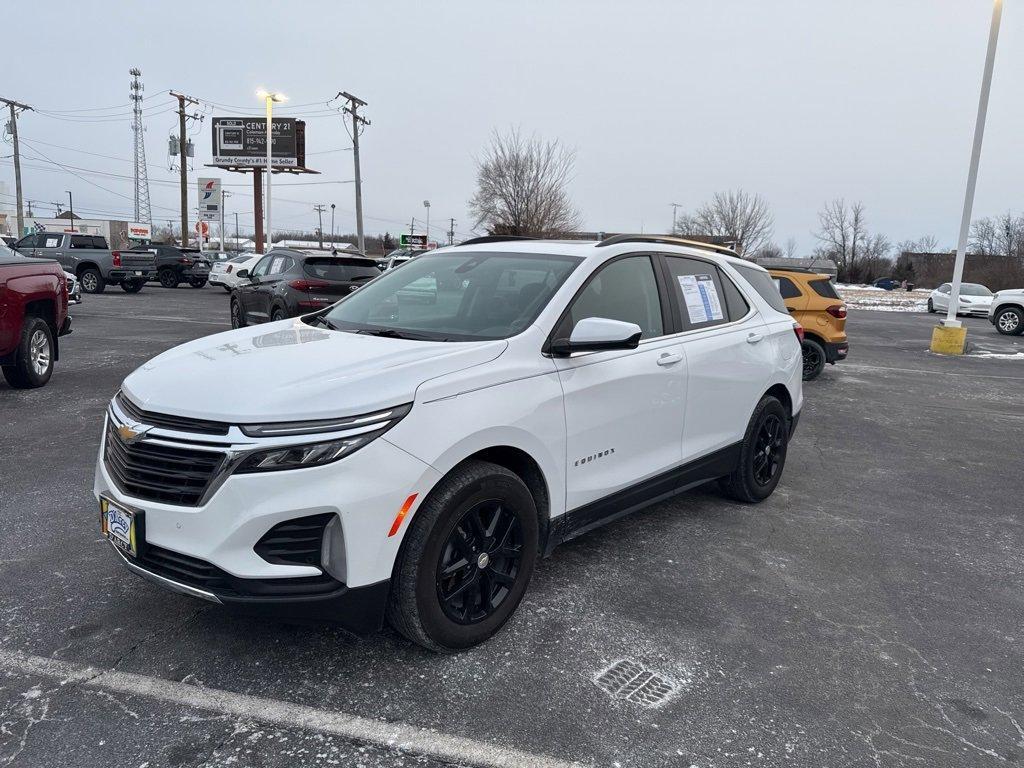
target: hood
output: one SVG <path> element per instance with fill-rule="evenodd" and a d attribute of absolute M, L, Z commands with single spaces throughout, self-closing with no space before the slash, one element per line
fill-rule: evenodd
<path fill-rule="evenodd" d="M 310 327 L 297 318 L 208 336 L 174 348 L 150 360 L 127 377 L 121 389 L 144 410 L 231 423 L 250 423 L 330 418 L 362 414 L 413 401 L 418 386 L 428 380 L 491 361 L 505 351 L 507 341 L 458 342 L 426 342 L 354 334 Z"/>

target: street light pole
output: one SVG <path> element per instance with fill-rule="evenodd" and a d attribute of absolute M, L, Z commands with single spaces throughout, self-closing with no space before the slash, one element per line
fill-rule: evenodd
<path fill-rule="evenodd" d="M 71 225 L 71 232 L 75 231 L 74 219 L 75 219 L 73 208 L 73 197 L 71 191 L 66 191 L 69 199 L 69 213 Z"/>
<path fill-rule="evenodd" d="M 331 248 L 333 251 L 335 245 L 334 241 L 335 235 L 335 205 L 333 202 L 330 207 L 331 207 Z"/>
<path fill-rule="evenodd" d="M 430 209 L 431 205 L 429 200 L 424 200 L 423 205 L 426 210 L 426 236 L 428 243 L 430 239 Z"/>
<path fill-rule="evenodd" d="M 959 235 L 947 316 L 934 331 L 931 347 L 933 351 L 957 354 L 963 354 L 966 338 L 966 330 L 956 318 L 965 261 L 966 250 L 974 200 L 992 78 L 1002 12 L 1002 0 L 994 0 L 992 17 L 980 96 L 963 210 Z"/>

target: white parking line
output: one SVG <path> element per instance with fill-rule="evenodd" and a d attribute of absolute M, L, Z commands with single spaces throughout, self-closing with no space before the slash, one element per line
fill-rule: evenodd
<path fill-rule="evenodd" d="M 14 673 L 33 674 L 57 680 L 64 684 L 74 684 L 105 691 L 146 697 L 172 704 L 351 739 L 453 763 L 490 768 L 582 768 L 581 764 L 521 751 L 482 741 L 436 732 L 404 723 L 390 723 L 343 713 L 323 710 L 284 701 L 254 696 L 114 670 L 105 670 L 75 663 L 0 649 L 0 669 Z"/>
<path fill-rule="evenodd" d="M 912 369 L 844 362 L 840 370 L 879 371 L 888 371 L 919 374 L 931 376 L 943 376 L 966 377 L 973 379 L 1007 379 L 1020 380 L 1020 376 L 1011 376 L 987 374 L 982 374 L 971 372 L 959 372 L 939 370 L 932 370 Z"/>
<path fill-rule="evenodd" d="M 141 321 L 154 321 L 160 323 L 196 323 L 202 326 L 229 326 L 228 318 L 221 319 L 221 321 L 199 321 L 185 317 L 176 317 L 172 315 L 146 314 L 103 314 L 99 312 L 88 312 L 90 313 L 81 315 L 81 319 L 88 319 L 91 317 L 104 317 L 107 319 L 141 319 Z"/>

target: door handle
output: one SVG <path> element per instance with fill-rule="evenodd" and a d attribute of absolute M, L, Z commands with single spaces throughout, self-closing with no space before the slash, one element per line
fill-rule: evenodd
<path fill-rule="evenodd" d="M 748 334 L 746 339 L 747 343 L 755 344 L 761 341 L 764 337 L 761 333 L 752 332 Z"/>
<path fill-rule="evenodd" d="M 683 358 L 682 354 L 678 353 L 664 353 L 658 358 L 657 363 L 660 366 L 669 366 L 680 362 Z"/>

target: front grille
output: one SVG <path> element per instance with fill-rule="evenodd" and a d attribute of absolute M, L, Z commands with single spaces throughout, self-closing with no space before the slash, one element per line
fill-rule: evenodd
<path fill-rule="evenodd" d="M 203 560 L 182 554 L 152 544 L 146 543 L 139 558 L 127 556 L 130 562 L 148 571 L 173 581 L 212 593 L 220 597 L 234 598 L 259 597 L 302 597 L 328 594 L 344 586 L 327 574 L 309 577 L 266 579 L 246 579 L 236 577 Z"/>
<path fill-rule="evenodd" d="M 116 397 L 117 405 L 124 414 L 134 421 L 148 425 L 179 431 L 203 434 L 220 435 L 228 435 L 230 425 L 220 422 L 190 418 L 146 411 L 133 404 L 120 391 Z"/>
<path fill-rule="evenodd" d="M 334 515 L 329 513 L 288 520 L 277 524 L 264 534 L 254 547 L 255 552 L 261 557 L 271 563 L 290 565 L 310 565 L 319 567 L 321 563 L 321 547 L 325 528 Z"/>
<path fill-rule="evenodd" d="M 111 424 L 107 430 L 104 454 L 105 465 L 113 480 L 123 492 L 137 498 L 179 505 L 192 506 L 199 504 L 206 490 L 227 457 L 224 453 L 166 446 L 143 441 L 130 445 L 123 443 Z"/>

